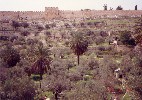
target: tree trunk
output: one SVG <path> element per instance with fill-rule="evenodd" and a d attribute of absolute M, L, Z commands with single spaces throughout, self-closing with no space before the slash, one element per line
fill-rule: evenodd
<path fill-rule="evenodd" d="M 78 61 L 78 66 L 79 64 L 79 55 L 77 55 Z"/>
<path fill-rule="evenodd" d="M 42 75 L 40 75 L 40 89 L 41 87 Z"/>
<path fill-rule="evenodd" d="M 40 81 L 40 90 L 41 88 L 41 79 Z"/>
<path fill-rule="evenodd" d="M 59 100 L 58 97 L 58 93 L 56 91 L 54 95 L 55 95 L 55 100 Z"/>

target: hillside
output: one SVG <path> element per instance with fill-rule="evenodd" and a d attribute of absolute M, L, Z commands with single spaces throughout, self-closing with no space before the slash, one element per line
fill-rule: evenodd
<path fill-rule="evenodd" d="M 71 20 L 67 19 L 61 20 L 26 20 L 22 21 L 18 20 L 11 20 L 7 21 L 3 20 L 0 21 L 0 47 L 0 100 L 45 100 L 45 97 L 54 100 L 122 100 L 142 100 L 142 70 L 141 63 L 142 59 L 141 57 L 142 49 L 141 45 L 142 27 L 142 17 L 126 17 L 110 18 L 104 17 L 106 18 L 100 18 L 90 19 L 86 18 L 82 20 Z"/>

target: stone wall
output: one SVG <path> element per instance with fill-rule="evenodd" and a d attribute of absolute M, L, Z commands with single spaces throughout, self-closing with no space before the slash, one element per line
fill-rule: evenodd
<path fill-rule="evenodd" d="M 45 7 L 44 16 L 46 20 L 58 19 L 61 18 L 58 7 Z"/>
<path fill-rule="evenodd" d="M 47 20 L 58 19 L 70 19 L 87 18 L 94 18 L 101 17 L 99 18 L 108 17 L 112 18 L 121 17 L 128 17 L 126 16 L 133 17 L 140 17 L 142 14 L 142 10 L 105 10 L 107 11 L 101 10 L 90 10 L 88 9 L 75 11 L 67 10 L 59 10 L 58 7 L 45 7 L 45 11 L 0 11 L 0 19 L 7 19 L 5 20 L 10 19 L 11 20 L 22 19 L 30 20 L 37 19 L 43 19 Z"/>
<path fill-rule="evenodd" d="M 0 19 L 5 20 L 18 20 L 22 19 L 20 20 L 25 19 L 29 20 L 34 19 L 40 19 L 44 18 L 44 12 L 40 11 L 0 11 Z"/>

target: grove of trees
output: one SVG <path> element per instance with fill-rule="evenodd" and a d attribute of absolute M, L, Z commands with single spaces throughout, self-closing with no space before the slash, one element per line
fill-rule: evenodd
<path fill-rule="evenodd" d="M 23 22 L 16 20 L 9 23 L 9 27 L 15 28 L 15 30 L 11 30 L 13 34 L 1 34 L 0 43 L 1 48 L 0 49 L 0 100 L 44 100 L 45 98 L 49 98 L 52 100 L 122 100 L 142 100 L 142 56 L 141 58 L 142 52 L 142 17 L 136 18 L 109 18 L 89 19 L 85 18 L 81 21 L 63 20 L 64 21 L 57 20 L 46 22 L 37 21 L 34 25 L 27 21 Z M 126 27 L 116 27 L 122 24 Z M 2 38 L 5 37 L 6 39 Z"/>

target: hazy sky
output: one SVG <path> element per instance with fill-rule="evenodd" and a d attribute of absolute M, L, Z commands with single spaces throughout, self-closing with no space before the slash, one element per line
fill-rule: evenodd
<path fill-rule="evenodd" d="M 108 10 L 111 7 L 115 9 L 116 9 L 116 7 L 120 5 L 126 10 L 130 10 L 128 9 L 134 10 L 134 6 L 137 5 L 138 5 L 138 9 L 141 10 L 142 10 L 142 0 L 0 0 L 0 11 L 44 11 L 44 8 L 47 7 L 59 7 L 60 10 L 75 10 L 86 9 L 90 9 L 103 10 L 103 5 L 106 4 L 108 5 Z"/>

